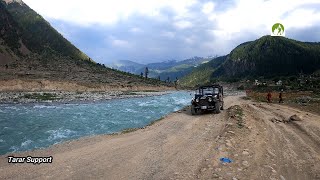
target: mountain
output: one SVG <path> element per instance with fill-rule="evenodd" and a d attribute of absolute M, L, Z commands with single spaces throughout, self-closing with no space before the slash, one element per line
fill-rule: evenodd
<path fill-rule="evenodd" d="M 192 58 L 180 61 L 173 60 L 156 63 L 153 63 L 147 64 L 148 68 L 158 70 L 166 70 L 176 66 L 186 65 L 195 66 L 201 64 L 204 60 L 204 58 L 200 57 L 194 57 Z"/>
<path fill-rule="evenodd" d="M 199 84 L 209 82 L 213 79 L 218 78 L 235 78 L 256 77 L 263 76 L 267 78 L 271 78 L 277 76 L 283 76 L 296 75 L 301 72 L 308 74 L 310 74 L 320 69 L 320 43 L 306 42 L 302 42 L 282 37 L 263 36 L 259 39 L 241 44 L 231 51 L 230 54 L 224 57 L 224 61 L 219 67 L 213 66 L 209 63 L 205 64 L 203 67 L 199 67 L 193 70 L 193 72 L 182 79 L 182 83 L 185 85 L 195 85 L 196 82 L 191 81 L 191 79 L 195 79 L 201 75 L 201 80 Z M 203 71 L 205 67 L 208 70 Z"/>
<path fill-rule="evenodd" d="M 22 55 L 24 51 L 26 55 L 27 53 L 28 55 L 28 50 L 23 51 L 22 47 L 25 47 L 18 35 L 18 26 L 11 16 L 7 11 L 5 7 L 1 2 L 0 4 L 0 31 L 1 29 L 0 36 L 0 65 L 4 65 L 4 64 L 12 62 L 13 60 L 17 58 L 16 55 Z"/>
<path fill-rule="evenodd" d="M 30 51 L 34 53 L 43 54 L 58 54 L 64 56 L 68 56 L 77 59 L 82 60 L 86 60 L 90 59 L 83 53 L 73 45 L 54 29 L 50 25 L 46 20 L 45 20 L 38 14 L 27 6 L 23 1 L 19 0 L 6 0 L 1 3 L 2 15 L 11 17 L 8 19 L 9 24 L 13 24 L 12 28 L 17 30 L 17 34 L 12 34 L 12 38 L 19 37 L 22 42 L 21 48 L 23 45 L 26 53 Z M 11 46 L 11 48 L 17 48 L 18 46 L 15 47 Z M 17 45 L 20 43 L 16 43 Z"/>
<path fill-rule="evenodd" d="M 144 67 L 146 66 L 143 64 L 138 63 L 128 60 L 117 60 L 119 61 L 115 61 L 107 66 L 109 66 L 109 67 L 122 71 L 131 73 L 136 74 L 137 74 L 138 71 Z"/>
<path fill-rule="evenodd" d="M 205 62 L 207 62 L 212 59 L 198 57 L 195 57 L 181 61 L 172 60 L 161 62 L 145 64 L 141 64 L 133 62 L 134 61 L 122 60 L 116 61 L 110 64 L 109 66 L 113 68 L 117 69 L 121 71 L 133 73 L 139 75 L 145 72 L 145 68 L 148 67 L 149 73 L 149 77 L 156 78 L 160 76 L 161 80 L 167 80 L 168 78 L 172 81 L 174 81 L 177 77 L 178 79 L 186 75 L 192 71 L 195 67 Z"/>
<path fill-rule="evenodd" d="M 181 61 L 173 61 L 165 62 L 161 67 L 159 63 L 149 64 L 146 66 L 151 67 L 150 75 L 154 77 L 160 77 L 161 80 L 167 80 L 169 77 L 169 80 L 173 81 L 177 79 L 179 79 L 185 76 L 191 72 L 196 67 L 211 60 L 211 59 L 199 57 L 195 57 Z"/>
<path fill-rule="evenodd" d="M 15 83 L 21 83 L 15 86 L 23 89 L 21 82 L 17 82 L 17 80 L 30 81 L 36 81 L 41 84 L 45 80 L 58 83 L 62 86 L 61 83 L 74 83 L 78 86 L 84 86 L 94 88 L 102 86 L 108 86 L 114 89 L 118 88 L 156 86 L 163 85 L 161 82 L 150 79 L 145 79 L 138 76 L 122 72 L 108 68 L 103 65 L 96 63 L 90 58 L 72 44 L 58 32 L 42 17 L 30 8 L 21 0 L 0 0 L 0 81 L 12 81 L 11 85 Z M 49 83 L 49 87 L 55 88 Z M 28 90 L 30 87 L 24 89 Z"/>
<path fill-rule="evenodd" d="M 233 77 L 238 76 L 242 77 L 249 76 L 264 76 L 295 75 L 301 72 L 308 74 L 312 73 L 320 68 L 320 43 L 302 42 L 282 37 L 263 36 L 260 39 L 242 44 L 235 48 L 229 55 L 224 65 L 214 75 L 224 75 L 228 77 Z"/>
<path fill-rule="evenodd" d="M 206 84 L 211 82 L 212 80 L 212 75 L 225 61 L 227 57 L 228 56 L 221 56 L 213 59 L 208 62 L 201 65 L 193 69 L 190 73 L 185 76 L 180 80 L 180 84 L 186 86 L 196 86 L 200 84 Z"/>

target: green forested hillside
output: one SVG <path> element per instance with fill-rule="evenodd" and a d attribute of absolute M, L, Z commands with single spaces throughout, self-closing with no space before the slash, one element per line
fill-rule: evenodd
<path fill-rule="evenodd" d="M 28 49 L 34 53 L 50 55 L 51 54 L 55 54 L 53 55 L 59 54 L 63 56 L 68 56 L 75 59 L 82 60 L 88 60 L 89 58 L 67 40 L 59 33 L 53 28 L 52 28 L 50 24 L 38 14 L 30 8 L 24 3 L 11 3 L 7 4 L 2 1 L 2 5 L 6 6 L 6 8 L 9 12 L 18 26 L 20 32 L 22 42 L 28 47 Z"/>
<path fill-rule="evenodd" d="M 22 46 L 21 45 L 19 42 L 20 38 L 19 37 L 19 33 L 18 24 L 14 21 L 12 16 L 10 15 L 5 6 L 5 5 L 0 2 L 0 29 L 1 31 L 0 36 L 0 40 L 3 42 L 1 43 L 3 46 L 7 46 L 10 50 L 17 52 L 15 53 L 19 53 L 18 49 Z M 3 51 L 4 49 L 0 50 Z"/>
<path fill-rule="evenodd" d="M 201 65 L 193 70 L 191 73 L 184 77 L 180 80 L 180 84 L 186 86 L 195 86 L 199 84 L 205 84 L 210 82 L 211 80 L 212 82 L 212 74 L 216 71 L 218 67 L 220 67 L 222 63 L 226 60 L 226 56 L 223 56 L 215 58 L 207 63 Z"/>
<path fill-rule="evenodd" d="M 241 44 L 231 51 L 229 55 L 223 57 L 224 61 L 220 66 L 213 66 L 209 63 L 214 63 L 215 60 L 193 70 L 194 71 L 182 79 L 181 84 L 186 85 L 193 86 L 197 84 L 204 84 L 217 79 L 225 79 L 253 77 L 258 77 L 263 76 L 267 78 L 271 78 L 279 76 L 284 76 L 297 75 L 300 73 L 310 74 L 320 69 L 320 43 L 302 42 L 282 37 L 263 36 L 259 39 Z"/>
<path fill-rule="evenodd" d="M 269 77 L 282 75 L 284 76 L 297 74 L 301 72 L 308 74 L 312 73 L 320 68 L 320 43 L 301 42 L 283 37 L 264 36 L 256 41 L 245 43 L 235 48 L 228 56 L 226 61 L 221 68 L 219 72 L 215 73 L 216 77 L 221 75 L 231 77 L 238 76 L 242 77 L 249 76 L 265 76 Z"/>

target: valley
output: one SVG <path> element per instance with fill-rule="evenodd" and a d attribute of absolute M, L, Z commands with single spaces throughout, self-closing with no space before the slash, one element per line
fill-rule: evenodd
<path fill-rule="evenodd" d="M 66 1 L 0 0 L 0 179 L 219 179 L 260 179 L 281 180 L 320 179 L 320 70 L 319 15 L 316 2 L 297 3 L 282 1 L 258 1 L 249 5 L 237 0 L 231 3 L 215 1 L 136 1 L 93 1 L 89 3 L 84 1 Z M 217 114 L 206 112 L 200 115 L 191 115 L 191 100 L 201 101 L 206 104 L 215 102 L 217 97 L 224 100 L 224 110 Z M 272 17 L 284 18 L 284 25 L 276 22 L 275 26 L 281 34 L 287 31 L 287 37 L 269 35 L 269 9 L 276 5 L 285 11 L 274 13 Z M 203 99 L 195 97 L 195 89 L 202 85 L 221 84 L 224 89 L 224 95 L 207 93 Z M 25 162 L 28 158 L 32 160 L 43 160 L 51 163 L 33 164 Z M 217 104 L 198 107 L 204 109 L 221 107 Z M 248 17 L 254 21 L 247 24 Z"/>
<path fill-rule="evenodd" d="M 211 57 L 194 57 L 192 58 L 179 61 L 173 60 L 165 61 L 157 63 L 142 64 L 127 60 L 122 60 L 116 61 L 106 66 L 110 66 L 112 68 L 122 71 L 127 72 L 138 75 L 146 73 L 145 72 L 146 66 L 149 70 L 149 77 L 162 80 L 163 81 L 170 81 L 172 82 L 183 77 L 192 72 L 193 69 L 198 66 L 202 64 L 204 64 L 213 59 L 215 58 Z"/>

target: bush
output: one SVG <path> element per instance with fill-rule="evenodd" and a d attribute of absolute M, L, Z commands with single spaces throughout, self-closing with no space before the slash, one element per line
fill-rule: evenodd
<path fill-rule="evenodd" d="M 244 85 L 240 85 L 240 86 L 236 88 L 239 90 L 244 90 L 245 89 Z"/>

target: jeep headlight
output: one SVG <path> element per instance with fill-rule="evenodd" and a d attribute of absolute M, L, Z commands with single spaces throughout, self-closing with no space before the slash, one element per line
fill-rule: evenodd
<path fill-rule="evenodd" d="M 198 103 L 199 102 L 199 98 L 196 98 L 196 102 Z"/>
<path fill-rule="evenodd" d="M 210 96 L 208 99 L 208 102 L 212 102 L 212 98 Z"/>

